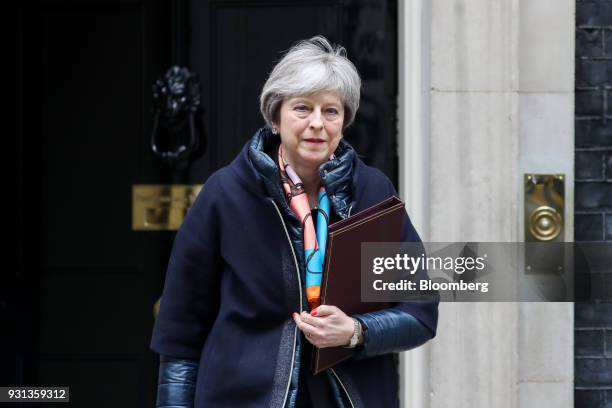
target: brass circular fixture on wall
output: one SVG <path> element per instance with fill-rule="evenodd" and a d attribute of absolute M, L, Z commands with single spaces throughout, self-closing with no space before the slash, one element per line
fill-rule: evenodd
<path fill-rule="evenodd" d="M 531 212 L 528 223 L 530 232 L 537 240 L 544 241 L 549 241 L 555 239 L 560 233 L 562 229 L 562 219 L 559 213 L 554 208 L 547 206 L 539 206 Z"/>

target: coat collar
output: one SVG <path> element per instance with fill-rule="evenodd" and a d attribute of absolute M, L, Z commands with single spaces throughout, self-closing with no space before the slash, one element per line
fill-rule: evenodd
<path fill-rule="evenodd" d="M 257 193 L 272 197 L 283 209 L 286 214 L 293 215 L 286 201 L 281 183 L 278 166 L 272 157 L 275 153 L 280 141 L 279 136 L 272 134 L 271 129 L 261 127 L 245 145 L 242 152 L 236 159 L 235 167 L 248 188 Z M 352 193 L 357 174 L 356 162 L 357 158 L 355 151 L 349 143 L 342 139 L 334 153 L 335 158 L 323 163 L 319 168 L 320 176 L 336 213 L 343 218 L 347 217 L 350 210 Z"/>

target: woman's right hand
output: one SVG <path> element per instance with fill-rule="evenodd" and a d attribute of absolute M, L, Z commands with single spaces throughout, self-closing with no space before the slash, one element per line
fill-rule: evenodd
<path fill-rule="evenodd" d="M 314 309 L 310 314 L 306 312 L 293 314 L 294 320 L 300 330 L 304 333 L 307 340 L 316 347 L 322 348 L 329 347 L 346 346 L 353 335 L 355 326 L 354 320 L 337 307 L 330 305 L 322 305 Z"/>

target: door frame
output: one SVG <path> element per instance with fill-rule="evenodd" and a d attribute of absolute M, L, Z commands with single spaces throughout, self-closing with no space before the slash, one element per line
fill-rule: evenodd
<path fill-rule="evenodd" d="M 405 201 L 411 220 L 423 241 L 427 241 L 429 237 L 428 222 L 428 173 L 427 160 L 429 156 L 427 138 L 429 131 L 429 86 L 430 2 L 422 0 L 414 0 L 407 2 L 399 1 L 398 8 L 398 142 L 398 176 L 399 194 Z M 429 407 L 429 377 L 430 343 L 410 351 L 400 353 L 400 395 L 400 407 Z"/>

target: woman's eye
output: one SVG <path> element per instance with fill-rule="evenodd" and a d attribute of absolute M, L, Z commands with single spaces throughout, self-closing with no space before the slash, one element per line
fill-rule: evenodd
<path fill-rule="evenodd" d="M 303 105 L 297 105 L 294 109 L 297 111 L 301 112 L 305 112 L 308 109 L 307 106 Z"/>
<path fill-rule="evenodd" d="M 330 108 L 326 111 L 330 114 L 334 115 L 338 114 L 338 110 L 334 108 Z"/>

